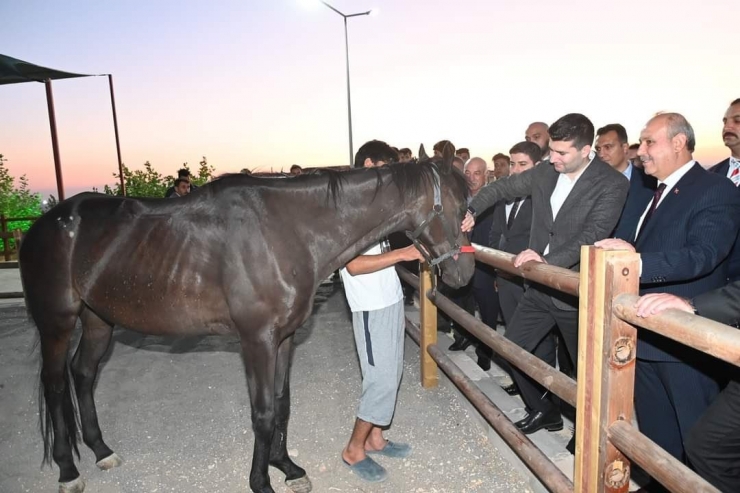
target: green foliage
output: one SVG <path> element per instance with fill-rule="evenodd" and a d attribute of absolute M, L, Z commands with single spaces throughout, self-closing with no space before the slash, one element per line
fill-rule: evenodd
<path fill-rule="evenodd" d="M 27 179 L 25 175 L 21 176 L 17 181 L 10 175 L 9 171 L 5 166 L 5 160 L 2 154 L 0 154 L 0 214 L 4 214 L 6 218 L 39 217 L 42 213 L 42 201 L 39 194 L 30 192 Z M 8 230 L 11 231 L 18 228 L 25 232 L 31 225 L 33 221 L 14 221 L 8 223 Z"/>
<path fill-rule="evenodd" d="M 175 177 L 171 175 L 165 176 L 155 170 L 149 161 L 144 164 L 144 169 L 132 171 L 124 165 L 123 172 L 127 195 L 131 197 L 164 197 L 167 189 L 174 184 Z M 211 179 L 215 170 L 212 166 L 208 165 L 205 155 L 200 162 L 197 174 L 191 172 L 191 182 L 199 186 L 205 184 Z M 110 195 L 121 195 L 120 179 L 120 175 L 113 173 L 113 177 L 120 181 L 112 187 L 108 185 L 104 185 L 104 193 Z M 182 167 L 188 168 L 187 163 L 184 163 Z"/>

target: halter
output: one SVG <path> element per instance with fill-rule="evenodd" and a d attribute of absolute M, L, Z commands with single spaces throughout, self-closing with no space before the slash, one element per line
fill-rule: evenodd
<path fill-rule="evenodd" d="M 438 265 L 445 260 L 461 253 L 474 253 L 473 247 L 460 246 L 456 240 L 453 230 L 442 214 L 444 210 L 441 199 L 440 178 L 437 171 L 436 166 L 432 166 L 433 180 L 434 204 L 432 209 L 427 216 L 413 232 L 406 231 L 407 236 L 413 243 L 415 247 L 419 250 L 426 261 L 434 270 L 438 269 Z M 447 242 L 452 248 L 444 254 L 436 257 L 432 257 L 431 250 L 420 242 L 419 238 L 424 231 L 429 228 L 434 218 L 438 218 L 441 222 L 447 238 Z M 436 289 L 436 272 L 433 272 L 433 289 Z"/>

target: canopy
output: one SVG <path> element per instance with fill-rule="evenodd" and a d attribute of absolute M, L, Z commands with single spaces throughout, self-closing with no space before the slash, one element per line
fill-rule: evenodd
<path fill-rule="evenodd" d="M 45 83 L 50 124 L 58 193 L 60 202 L 65 198 L 61 169 L 59 149 L 51 84 L 51 80 L 96 76 L 92 74 L 80 74 L 52 69 L 0 54 L 0 85 L 30 82 L 40 82 Z M 112 109 L 121 185 L 121 191 L 125 195 L 125 186 L 118 131 L 112 79 L 112 75 L 107 74 L 109 81 Z"/>
<path fill-rule="evenodd" d="M 43 82 L 48 79 L 52 80 L 94 76 L 89 74 L 81 74 L 73 73 L 47 68 L 7 56 L 0 54 L 0 85 L 27 82 Z"/>

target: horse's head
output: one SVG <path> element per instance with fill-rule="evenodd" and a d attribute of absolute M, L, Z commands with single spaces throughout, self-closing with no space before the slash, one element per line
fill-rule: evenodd
<path fill-rule="evenodd" d="M 407 231 L 407 234 L 432 267 L 440 269 L 443 282 L 453 288 L 459 288 L 468 284 L 474 272 L 475 263 L 468 237 L 460 229 L 461 223 L 467 208 L 467 185 L 463 175 L 442 159 L 418 164 L 430 178 L 427 191 L 419 201 L 420 206 L 412 219 L 414 231 Z"/>

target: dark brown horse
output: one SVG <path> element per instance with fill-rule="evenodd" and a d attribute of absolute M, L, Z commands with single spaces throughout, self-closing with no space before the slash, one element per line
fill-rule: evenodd
<path fill-rule="evenodd" d="M 60 468 L 60 492 L 82 492 L 85 486 L 74 463 L 73 452 L 78 453 L 77 407 L 83 442 L 93 450 L 101 470 L 120 465 L 121 460 L 103 441 L 92 393 L 100 361 L 108 349 L 114 324 L 148 335 L 240 334 L 251 401 L 255 443 L 249 484 L 254 492 L 273 492 L 268 475 L 268 464 L 280 469 L 294 492 L 309 492 L 312 486 L 304 470 L 289 459 L 286 444 L 289 409 L 289 372 L 294 331 L 310 316 L 315 292 L 321 281 L 379 239 L 393 231 L 415 231 L 417 245 L 431 261 L 441 267 L 443 281 L 454 288 L 467 284 L 475 268 L 472 255 L 459 255 L 460 247 L 469 244 L 459 228 L 466 206 L 466 184 L 461 174 L 447 166 L 427 162 L 278 179 L 257 178 L 244 175 L 225 176 L 180 199 L 133 199 L 86 193 L 70 198 L 43 215 L 29 231 L 20 251 L 20 265 L 28 309 L 39 331 L 42 356 L 40 404 L 46 463 L 53 459 Z M 79 316 L 83 334 L 73 357 L 69 362 L 70 340 Z"/>

